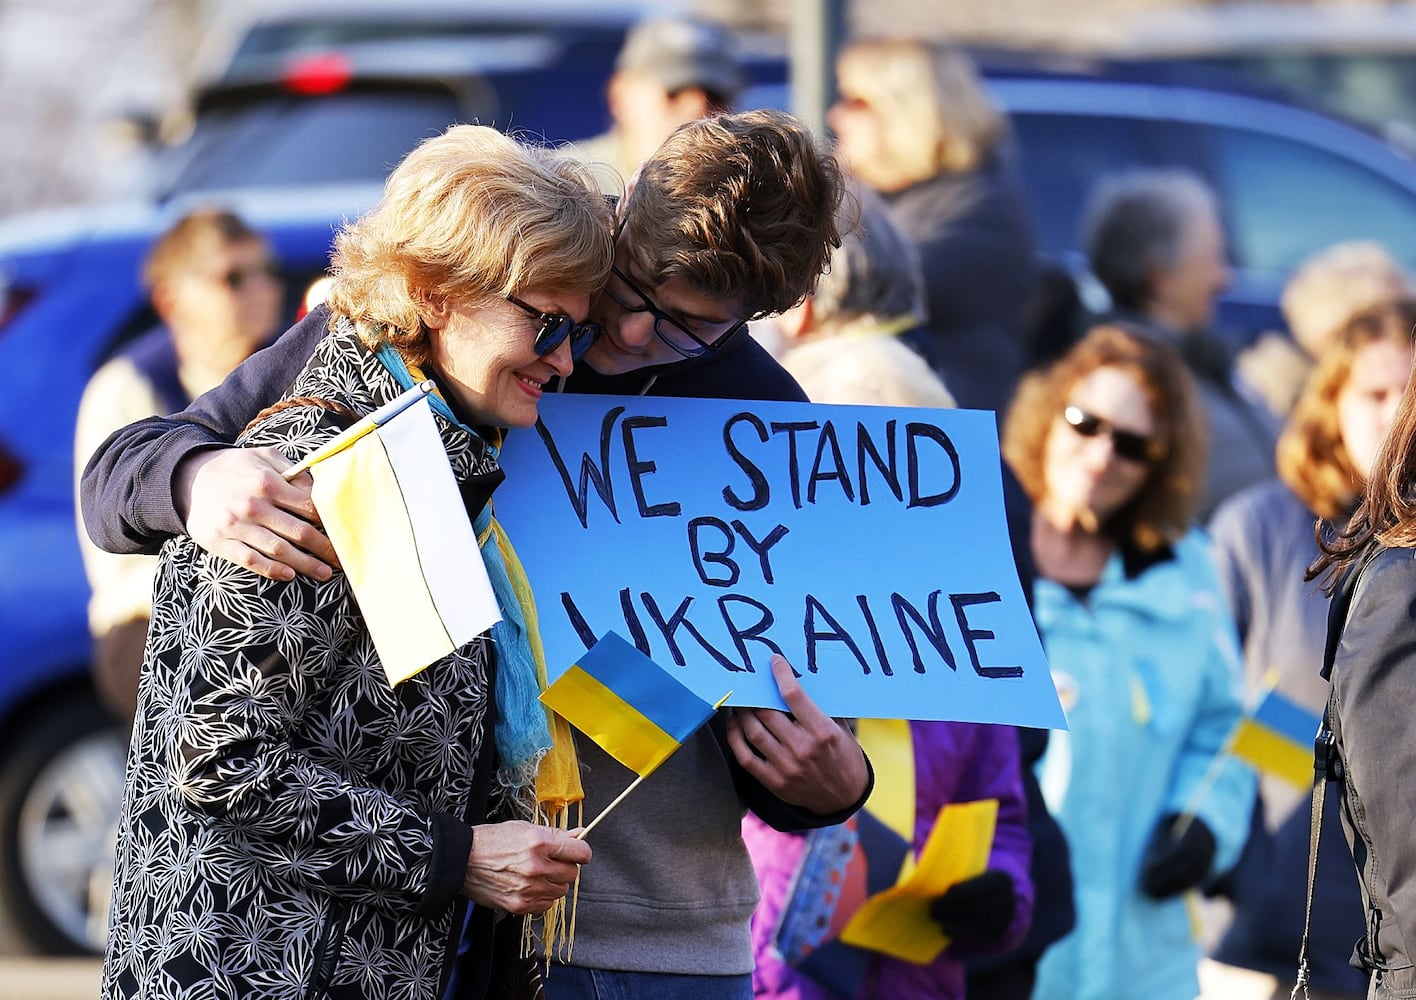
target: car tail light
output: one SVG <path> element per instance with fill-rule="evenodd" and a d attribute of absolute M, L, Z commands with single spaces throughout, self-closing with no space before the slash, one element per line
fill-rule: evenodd
<path fill-rule="evenodd" d="M 36 290 L 30 286 L 0 286 L 0 335 L 9 325 L 36 297 Z"/>
<path fill-rule="evenodd" d="M 19 459 L 15 456 L 0 441 L 0 495 L 7 493 L 10 489 L 17 485 L 22 477 L 24 468 Z"/>
<path fill-rule="evenodd" d="M 35 290 L 29 287 L 9 285 L 0 285 L 0 336 L 13 321 L 35 298 Z M 25 468 L 19 459 L 0 441 L 0 495 L 5 494 L 20 482 Z"/>
<path fill-rule="evenodd" d="M 292 92 L 303 95 L 323 95 L 339 92 L 348 85 L 353 75 L 352 68 L 347 58 L 337 53 L 323 53 L 299 57 L 287 66 L 284 78 L 285 87 Z"/>

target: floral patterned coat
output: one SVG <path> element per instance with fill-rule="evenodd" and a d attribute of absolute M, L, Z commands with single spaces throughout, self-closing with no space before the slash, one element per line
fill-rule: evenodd
<path fill-rule="evenodd" d="M 481 820 L 490 752 L 492 645 L 485 635 L 391 689 L 343 574 L 326 581 L 271 582 L 207 554 L 181 537 L 163 548 L 129 761 L 102 994 L 103 998 L 396 998 L 437 1000 L 456 949 L 467 905 L 458 898 L 471 841 L 470 823 Z M 324 340 L 290 394 L 334 400 L 365 414 L 398 394 L 398 384 L 346 329 Z M 264 420 L 243 441 L 248 446 L 276 445 L 292 457 L 311 451 L 347 422 L 313 406 L 294 406 Z M 501 476 L 494 459 L 474 436 L 438 419 L 455 476 L 478 505 Z"/>

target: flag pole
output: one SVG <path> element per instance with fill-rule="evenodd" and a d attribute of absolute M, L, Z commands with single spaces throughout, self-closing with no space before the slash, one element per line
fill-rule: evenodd
<path fill-rule="evenodd" d="M 625 789 L 598 815 L 585 827 L 576 834 L 576 839 L 585 839 L 592 830 L 621 802 L 648 777 L 648 773 L 639 776 Z"/>
<path fill-rule="evenodd" d="M 309 454 L 285 471 L 281 476 L 288 482 L 307 470 L 311 466 L 346 449 L 371 432 L 421 399 L 434 389 L 434 383 L 430 380 L 424 380 L 410 388 L 388 403 L 363 418 Z"/>
<path fill-rule="evenodd" d="M 584 840 L 593 829 L 618 805 L 653 772 L 651 771 L 640 775 L 608 805 L 585 827 L 575 835 L 575 839 Z M 729 691 L 712 706 L 716 710 L 722 707 L 733 692 Z"/>
<path fill-rule="evenodd" d="M 1185 806 L 1172 829 L 1172 835 L 1177 839 L 1183 836 L 1191 823 L 1196 817 L 1199 806 L 1217 780 L 1220 772 L 1233 754 L 1232 748 L 1237 734 L 1246 717 L 1252 715 L 1255 709 L 1277 686 L 1280 676 L 1277 668 L 1271 667 L 1262 675 L 1259 686 L 1250 696 L 1239 721 L 1227 736 L 1224 745 L 1211 761 L 1194 790 L 1187 799 Z"/>
<path fill-rule="evenodd" d="M 1184 808 L 1177 818 L 1172 828 L 1173 839 L 1180 840 L 1197 815 L 1198 809 L 1210 792 L 1231 755 L 1227 744 L 1212 759 L 1204 774 L 1186 801 Z"/>

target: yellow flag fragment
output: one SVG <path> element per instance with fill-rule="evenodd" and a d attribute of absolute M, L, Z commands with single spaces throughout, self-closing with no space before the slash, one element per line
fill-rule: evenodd
<path fill-rule="evenodd" d="M 947 804 L 941 809 L 916 865 L 908 866 L 897 885 L 869 898 L 852 917 L 840 935 L 841 941 L 922 965 L 932 962 L 950 942 L 929 914 L 930 902 L 956 883 L 984 872 L 991 852 L 998 808 L 996 798 L 973 802 Z"/>

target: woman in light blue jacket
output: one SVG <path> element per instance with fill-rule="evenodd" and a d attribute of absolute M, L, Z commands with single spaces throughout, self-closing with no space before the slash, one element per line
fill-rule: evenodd
<path fill-rule="evenodd" d="M 1043 956 L 1035 1000 L 1191 1000 L 1199 991 L 1195 967 L 1200 955 L 1184 895 L 1235 864 L 1247 833 L 1255 780 L 1245 766 L 1220 754 L 1240 715 L 1236 633 L 1202 537 L 1188 528 L 1202 484 L 1204 445 L 1193 385 L 1178 355 L 1166 345 L 1107 326 L 1095 329 L 1054 366 L 1025 380 L 1009 413 L 1004 434 L 1004 453 L 1036 505 L 1032 539 L 1038 570 L 1034 609 L 1071 731 L 1055 735 L 1041 764 L 1043 791 L 1072 844 L 1078 908 L 1078 927 Z"/>

